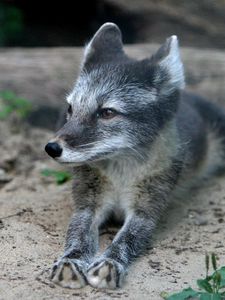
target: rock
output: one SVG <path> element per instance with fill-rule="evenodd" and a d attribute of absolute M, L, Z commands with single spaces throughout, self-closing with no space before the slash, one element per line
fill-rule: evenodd
<path fill-rule="evenodd" d="M 195 225 L 202 226 L 204 226 L 208 224 L 208 219 L 204 216 L 196 215 L 195 220 L 194 221 Z"/>
<path fill-rule="evenodd" d="M 0 187 L 11 181 L 13 178 L 12 176 L 7 175 L 7 174 L 4 169 L 1 169 L 0 167 Z"/>
<path fill-rule="evenodd" d="M 0 218 L 0 229 L 4 228 L 4 224 L 2 220 Z"/>
<path fill-rule="evenodd" d="M 204 0 L 198 1 L 193 0 L 185 1 L 168 0 L 164 1 L 144 0 L 135 1 L 131 0 L 105 0 L 101 2 L 101 7 L 104 12 L 104 4 L 112 5 L 111 6 L 112 15 L 117 13 L 115 20 L 118 20 L 122 30 L 126 32 L 130 41 L 134 42 L 160 42 L 168 36 L 175 34 L 179 36 L 182 42 L 182 45 L 188 46 L 193 45 L 198 47 L 213 48 L 219 48 L 221 49 L 225 47 L 224 30 L 225 25 L 224 10 L 225 0 L 215 1 Z"/>

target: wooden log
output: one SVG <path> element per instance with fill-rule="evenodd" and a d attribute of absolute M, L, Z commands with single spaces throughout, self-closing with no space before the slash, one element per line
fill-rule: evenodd
<path fill-rule="evenodd" d="M 5 49 L 0 49 L 0 90 L 12 90 L 17 94 L 28 99 L 36 106 L 48 105 L 60 108 L 64 103 L 65 96 L 71 89 L 78 73 L 83 50 L 82 48 L 74 47 L 72 48 L 39 48 L 29 49 L 25 48 Z M 184 62 L 187 86 L 187 89 L 193 91 L 217 102 L 225 105 L 225 55 L 222 51 L 214 50 L 206 50 L 190 48 L 181 48 L 182 57 Z M 125 46 L 126 50 L 129 55 L 140 59 L 151 55 L 157 49 L 158 45 L 146 44 L 134 44 L 136 45 Z"/>

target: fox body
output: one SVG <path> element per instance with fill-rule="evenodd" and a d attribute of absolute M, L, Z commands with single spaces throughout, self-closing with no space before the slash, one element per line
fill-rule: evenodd
<path fill-rule="evenodd" d="M 170 37 L 153 56 L 139 61 L 129 58 L 124 52 L 119 28 L 114 23 L 106 23 L 100 28 L 86 47 L 80 74 L 71 93 L 67 98 L 69 106 L 66 124 L 57 132 L 55 137 L 46 145 L 46 151 L 57 161 L 64 164 L 70 164 L 75 167 L 73 196 L 75 203 L 75 211 L 68 228 L 64 252 L 61 258 L 54 264 L 51 276 L 54 282 L 64 287 L 79 288 L 87 284 L 100 288 L 120 288 L 128 268 L 135 259 L 145 253 L 151 241 L 151 236 L 159 219 L 177 193 L 192 185 L 195 181 L 224 167 L 225 114 L 221 109 L 197 96 L 184 92 L 184 73 L 176 36 Z M 123 224 L 112 242 L 104 252 L 97 258 L 99 227 L 111 216 Z"/>

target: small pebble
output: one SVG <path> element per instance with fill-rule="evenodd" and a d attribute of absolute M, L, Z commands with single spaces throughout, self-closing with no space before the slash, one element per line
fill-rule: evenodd
<path fill-rule="evenodd" d="M 208 224 L 208 221 L 205 216 L 196 216 L 195 221 L 194 220 L 195 225 L 202 226 L 204 226 Z"/>

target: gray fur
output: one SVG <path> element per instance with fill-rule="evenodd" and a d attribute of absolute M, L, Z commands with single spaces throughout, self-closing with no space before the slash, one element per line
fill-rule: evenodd
<path fill-rule="evenodd" d="M 106 23 L 101 26 L 94 36 L 85 48 L 84 54 L 84 58 L 82 63 L 82 67 L 88 69 L 99 63 L 106 62 L 116 58 L 120 59 L 121 57 L 125 59 L 125 54 L 123 50 L 122 37 L 121 33 L 119 29 L 116 24 L 110 23 Z"/>
<path fill-rule="evenodd" d="M 193 182 L 224 167 L 225 113 L 214 105 L 196 96 L 188 94 L 182 90 L 184 86 L 184 74 L 179 52 L 177 38 L 174 36 L 166 40 L 165 44 L 151 57 L 138 62 L 130 58 L 123 52 L 121 34 L 116 24 L 108 23 L 100 28 L 86 48 L 81 73 L 67 101 L 70 105 L 67 122 L 52 141 L 58 143 L 63 150 L 61 156 L 54 158 L 61 163 L 70 164 L 75 167 L 73 192 L 76 209 L 68 228 L 64 254 L 54 266 L 51 279 L 61 286 L 73 288 L 81 287 L 88 283 L 96 288 L 115 288 L 121 286 L 128 268 L 134 260 L 146 251 L 151 241 L 152 233 L 160 217 L 167 208 L 171 200 L 179 191 L 191 186 Z M 115 237 L 111 245 L 97 258 L 99 227 L 111 216 L 124 224 Z M 109 108 L 114 117 L 104 118 L 101 114 L 104 108 Z M 218 149 L 218 154 L 215 161 L 215 153 Z"/>

